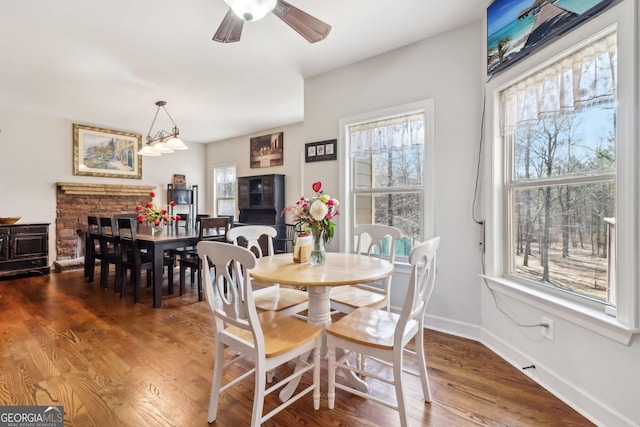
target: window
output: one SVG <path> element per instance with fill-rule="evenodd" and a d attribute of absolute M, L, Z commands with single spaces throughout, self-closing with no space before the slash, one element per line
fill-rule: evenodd
<path fill-rule="evenodd" d="M 508 258 L 505 262 L 509 275 L 608 304 L 614 305 L 615 265 L 611 262 L 616 249 L 612 244 L 616 217 L 616 127 L 617 35 L 613 32 L 552 63 L 534 74 L 512 84 L 500 93 L 505 148 L 505 200 L 507 216 Z"/>
<path fill-rule="evenodd" d="M 235 217 L 236 209 L 236 170 L 235 166 L 214 167 L 214 215 L 217 216 L 228 216 L 227 215 Z"/>
<path fill-rule="evenodd" d="M 417 105 L 398 107 L 392 112 L 372 113 L 366 116 L 342 121 L 348 148 L 348 171 L 345 175 L 349 197 L 342 199 L 347 200 L 347 229 L 351 230 L 354 226 L 362 224 L 381 224 L 394 226 L 402 231 L 403 237 L 394 248 L 397 258 L 407 257 L 412 247 L 425 239 L 425 205 L 431 206 L 430 200 L 432 192 L 426 192 L 426 181 L 433 182 L 429 178 L 433 168 L 426 165 L 425 159 L 432 161 L 430 138 L 426 136 L 430 128 L 431 112 L 430 103 L 422 103 L 417 110 Z M 383 248 L 384 253 L 388 254 L 392 248 Z"/>
<path fill-rule="evenodd" d="M 640 325 L 639 271 L 637 267 L 639 234 L 638 211 L 640 178 L 636 172 L 638 159 L 637 132 L 637 64 L 636 2 L 623 1 L 507 70 L 493 76 L 486 87 L 493 108 L 488 110 L 486 136 L 492 143 L 485 159 L 492 179 L 486 189 L 490 198 L 483 207 L 487 239 L 484 276 L 490 289 L 628 346 Z M 589 262 L 576 262 L 578 249 Z M 581 289 L 565 289 L 579 280 Z M 523 265 L 526 252 L 530 254 L 528 267 Z M 546 138 L 550 145 L 540 146 L 541 138 Z M 569 271 L 559 272 L 557 268 L 571 266 Z M 546 169 L 536 171 L 535 166 L 546 165 Z M 540 259 L 546 260 L 546 270 Z"/>

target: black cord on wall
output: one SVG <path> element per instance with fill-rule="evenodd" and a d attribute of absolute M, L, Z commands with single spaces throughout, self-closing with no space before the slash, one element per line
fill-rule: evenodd
<path fill-rule="evenodd" d="M 483 97 L 483 105 L 482 109 L 481 120 L 479 144 L 479 148 L 477 161 L 474 194 L 472 208 L 472 218 L 475 223 L 481 226 L 481 235 L 480 239 L 481 253 L 481 274 L 485 275 L 485 221 L 476 217 L 476 205 L 478 200 L 478 196 L 480 184 L 480 170 L 484 143 L 486 107 L 486 88 Z M 513 323 L 517 326 L 526 328 L 539 327 L 544 327 L 548 329 L 549 325 L 545 323 L 523 324 L 517 321 L 510 315 L 499 305 L 497 297 L 493 289 L 488 284 L 487 280 L 483 276 L 483 281 L 493 298 L 495 307 Z M 485 84 L 489 84 L 493 76 L 492 74 Z"/>

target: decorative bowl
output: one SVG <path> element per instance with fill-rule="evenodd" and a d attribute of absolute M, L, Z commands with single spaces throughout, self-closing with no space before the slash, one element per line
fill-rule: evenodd
<path fill-rule="evenodd" d="M 0 224 L 5 225 L 9 225 L 14 224 L 22 218 L 20 217 L 0 217 Z"/>

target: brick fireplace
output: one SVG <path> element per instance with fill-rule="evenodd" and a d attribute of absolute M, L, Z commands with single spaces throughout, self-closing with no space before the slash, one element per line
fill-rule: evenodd
<path fill-rule="evenodd" d="M 70 183 L 58 182 L 56 186 L 56 252 L 57 260 L 70 260 L 78 257 L 78 249 L 82 243 L 78 231 L 86 229 L 87 217 L 92 215 L 97 216 L 110 216 L 122 213 L 134 213 L 137 205 L 144 204 L 151 200 L 149 193 L 155 190 L 155 186 L 131 185 L 119 185 L 80 183 Z"/>

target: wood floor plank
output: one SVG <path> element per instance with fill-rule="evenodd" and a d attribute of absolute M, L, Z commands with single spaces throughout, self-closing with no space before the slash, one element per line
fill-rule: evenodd
<path fill-rule="evenodd" d="M 0 280 L 0 405 L 64 405 L 66 426 L 206 426 L 212 371 L 214 365 L 213 318 L 207 303 L 198 301 L 196 287 L 188 284 L 186 295 L 168 295 L 165 284 L 162 309 L 152 309 L 152 289 L 143 286 L 140 304 L 133 304 L 132 288 L 122 300 L 111 286 L 105 290 L 96 284 L 87 284 L 80 270 L 41 277 Z M 587 426 L 591 423 L 478 342 L 428 330 L 424 333 L 433 402 L 422 403 L 419 379 L 409 376 L 404 378 L 410 425 L 421 426 Z M 327 409 L 326 361 L 322 361 L 321 410 L 313 411 L 311 396 L 306 396 L 266 422 L 264 426 L 398 426 L 397 412 L 338 389 L 335 410 Z M 248 378 L 222 396 L 216 427 L 241 427 L 249 424 L 253 395 L 253 378 Z M 380 396 L 393 396 L 393 390 L 366 379 Z M 229 371 L 225 378 L 232 378 L 251 365 L 247 363 Z M 265 408 L 275 407 L 278 396 L 268 396 Z M 276 379 L 283 376 L 293 365 L 277 368 Z M 301 385 L 309 384 L 310 378 L 304 377 Z M 379 365 L 378 370 L 384 373 L 386 368 Z"/>

